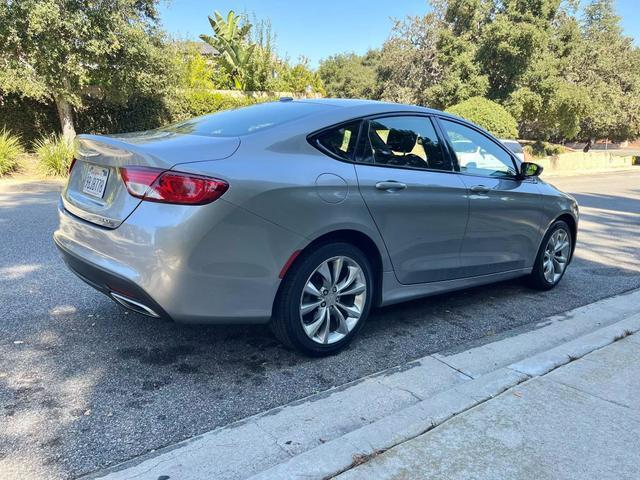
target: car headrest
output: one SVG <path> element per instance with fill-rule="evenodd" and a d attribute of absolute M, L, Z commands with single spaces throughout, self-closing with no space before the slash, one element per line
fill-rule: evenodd
<path fill-rule="evenodd" d="M 415 147 L 417 138 L 417 134 L 411 131 L 406 130 L 390 129 L 386 143 L 393 151 L 405 153 L 411 152 Z"/>

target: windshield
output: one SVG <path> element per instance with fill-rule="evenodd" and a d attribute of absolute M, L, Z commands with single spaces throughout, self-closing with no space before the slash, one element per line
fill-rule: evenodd
<path fill-rule="evenodd" d="M 162 128 L 161 130 L 185 134 L 220 137 L 242 136 L 282 124 L 324 111 L 331 107 L 320 104 L 289 101 L 291 102 L 273 102 L 254 105 L 233 110 L 229 110 L 198 117 Z"/>

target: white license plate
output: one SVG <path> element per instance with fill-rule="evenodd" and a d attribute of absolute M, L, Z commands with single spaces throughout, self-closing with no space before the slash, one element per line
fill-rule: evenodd
<path fill-rule="evenodd" d="M 110 169 L 93 165 L 90 166 L 84 181 L 83 192 L 96 197 L 101 198 L 103 197 L 106 187 Z"/>

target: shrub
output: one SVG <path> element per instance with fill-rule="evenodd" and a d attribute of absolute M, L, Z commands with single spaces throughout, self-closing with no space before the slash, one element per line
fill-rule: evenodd
<path fill-rule="evenodd" d="M 170 102 L 171 116 L 174 121 L 179 121 L 194 117 L 212 113 L 223 110 L 237 108 L 265 101 L 272 100 L 267 98 L 256 99 L 245 95 L 239 96 L 235 96 L 209 90 L 199 89 L 188 89 L 178 91 Z"/>
<path fill-rule="evenodd" d="M 47 175 L 61 176 L 67 176 L 69 167 L 75 154 L 75 146 L 73 142 L 65 139 L 64 137 L 57 135 L 52 135 L 47 137 L 44 137 L 34 143 L 35 151 L 39 159 L 40 164 Z"/>
<path fill-rule="evenodd" d="M 19 166 L 18 157 L 25 152 L 20 140 L 17 136 L 11 134 L 11 132 L 3 128 L 0 132 L 0 177 L 16 170 Z"/>
<path fill-rule="evenodd" d="M 548 142 L 542 141 L 537 141 L 530 144 L 524 146 L 523 150 L 533 157 L 537 158 L 541 158 L 549 156 L 556 155 L 567 152 L 566 148 L 560 145 L 552 144 Z"/>
<path fill-rule="evenodd" d="M 518 135 L 517 123 L 513 116 L 502 106 L 492 101 L 482 97 L 473 97 L 447 109 L 447 112 L 461 117 L 478 125 L 499 138 L 512 139 L 516 138 Z"/>
<path fill-rule="evenodd" d="M 23 98 L 15 94 L 7 95 L 0 91 L 0 128 L 4 127 L 19 137 L 27 148 L 30 147 L 35 140 L 44 134 L 49 134 L 59 130 L 59 122 L 55 106 L 51 103 L 42 103 L 31 99 Z"/>

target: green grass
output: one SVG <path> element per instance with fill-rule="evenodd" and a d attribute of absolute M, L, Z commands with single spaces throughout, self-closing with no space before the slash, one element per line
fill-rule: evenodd
<path fill-rule="evenodd" d="M 65 139 L 61 136 L 53 135 L 52 136 L 44 137 L 34 143 L 34 147 L 40 164 L 42 168 L 47 175 L 58 176 L 67 176 L 69 167 L 75 154 L 75 147 L 73 142 Z"/>
<path fill-rule="evenodd" d="M 0 177 L 17 170 L 19 166 L 19 157 L 25 152 L 19 137 L 12 135 L 10 131 L 3 128 L 0 132 Z"/>

